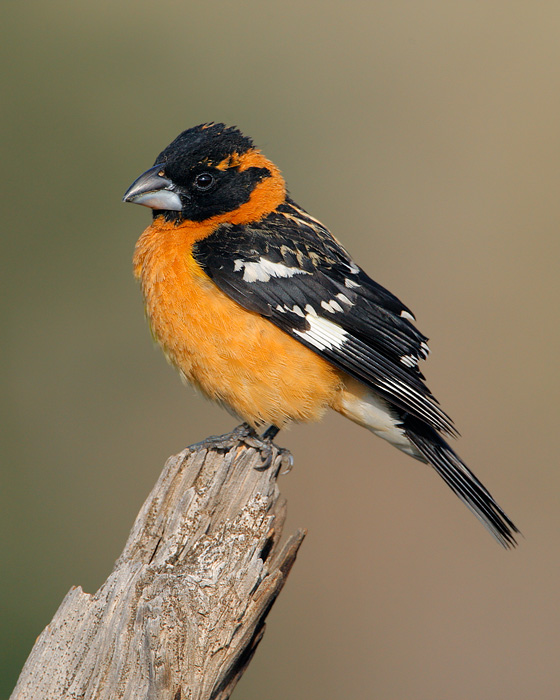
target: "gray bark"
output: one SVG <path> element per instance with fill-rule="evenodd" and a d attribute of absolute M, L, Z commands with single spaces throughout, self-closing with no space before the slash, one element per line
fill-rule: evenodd
<path fill-rule="evenodd" d="M 287 506 L 275 483 L 280 470 L 292 460 L 287 452 L 254 439 L 241 427 L 229 435 L 209 439 L 169 459 L 159 479 L 139 513 L 125 547 L 109 578 L 94 595 L 84 593 L 79 586 L 70 590 L 53 619 L 39 637 L 25 665 L 10 700 L 117 699 L 195 700 L 228 698 L 248 664 L 264 632 L 264 619 L 285 582 L 305 533 L 299 530 L 281 550 L 279 544 Z"/>

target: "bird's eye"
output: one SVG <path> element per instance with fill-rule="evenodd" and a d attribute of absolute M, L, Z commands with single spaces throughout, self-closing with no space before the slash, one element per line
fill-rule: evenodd
<path fill-rule="evenodd" d="M 210 189 L 213 185 L 215 181 L 215 177 L 210 173 L 204 172 L 197 175 L 194 180 L 194 186 L 200 191 L 206 191 Z"/>

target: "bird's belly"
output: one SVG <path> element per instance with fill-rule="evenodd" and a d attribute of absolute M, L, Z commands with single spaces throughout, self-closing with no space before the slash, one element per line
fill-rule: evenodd
<path fill-rule="evenodd" d="M 140 274 L 148 315 L 153 332 L 169 359 L 180 371 L 182 375 L 210 398 L 224 404 L 237 415 L 254 426 L 270 423 L 281 427 L 290 421 L 310 421 L 319 419 L 331 403 L 340 386 L 340 375 L 331 365 L 258 314 L 245 310 L 219 290 L 210 279 L 203 274 L 190 256 L 182 256 L 156 274 L 145 263 Z"/>

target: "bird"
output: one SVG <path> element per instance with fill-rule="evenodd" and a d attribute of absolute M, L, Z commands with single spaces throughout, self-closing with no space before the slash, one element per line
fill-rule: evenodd
<path fill-rule="evenodd" d="M 140 283 L 149 325 L 167 358 L 185 380 L 247 424 L 254 435 L 270 442 L 288 424 L 316 421 L 330 408 L 418 460 L 430 464 L 504 548 L 514 548 L 519 530 L 446 440 L 459 435 L 452 421 L 429 390 L 419 366 L 428 356 L 427 338 L 416 327 L 414 313 L 393 294 L 369 277 L 324 225 L 292 200 L 280 170 L 236 127 L 209 121 L 181 132 L 156 158 L 154 164 L 134 181 L 122 199 L 152 209 L 152 222 L 137 241 L 133 257 L 134 274 Z"/>

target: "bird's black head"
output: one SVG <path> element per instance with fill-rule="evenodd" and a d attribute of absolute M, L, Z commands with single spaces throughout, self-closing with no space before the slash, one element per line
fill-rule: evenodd
<path fill-rule="evenodd" d="M 244 136 L 236 127 L 227 127 L 223 124 L 208 123 L 194 127 L 183 132 L 158 155 L 154 165 L 134 182 L 124 196 L 124 201 L 140 204 L 154 209 L 154 217 L 163 215 L 166 219 L 179 224 L 186 221 L 201 222 L 219 217 L 220 221 L 230 220 L 234 223 L 241 223 L 244 215 L 250 220 L 260 217 L 275 208 L 285 196 L 285 186 L 278 169 L 255 148 L 251 139 Z"/>

